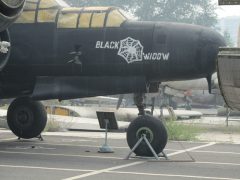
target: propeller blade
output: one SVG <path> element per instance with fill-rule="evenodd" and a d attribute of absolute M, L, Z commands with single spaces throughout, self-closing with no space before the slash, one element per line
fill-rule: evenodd
<path fill-rule="evenodd" d="M 121 94 L 119 97 L 116 109 L 118 110 L 120 107 L 124 98 L 124 94 Z"/>

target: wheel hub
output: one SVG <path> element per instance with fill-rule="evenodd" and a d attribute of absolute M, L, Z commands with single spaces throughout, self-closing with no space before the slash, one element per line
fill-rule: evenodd
<path fill-rule="evenodd" d="M 24 108 L 20 108 L 17 110 L 15 119 L 16 121 L 19 125 L 19 126 L 23 127 L 27 127 L 27 126 L 31 125 L 31 124 L 33 120 L 33 115 L 31 111 L 27 108 L 23 107 Z"/>
<path fill-rule="evenodd" d="M 18 116 L 17 118 L 20 123 L 25 124 L 28 122 L 29 117 L 28 113 L 27 113 L 23 111 L 19 113 L 18 113 L 17 117 Z"/>
<path fill-rule="evenodd" d="M 151 129 L 147 127 L 143 127 L 139 129 L 138 130 L 136 133 L 136 137 L 139 139 L 145 134 L 146 137 L 150 143 L 153 141 L 154 137 L 153 133 Z"/>

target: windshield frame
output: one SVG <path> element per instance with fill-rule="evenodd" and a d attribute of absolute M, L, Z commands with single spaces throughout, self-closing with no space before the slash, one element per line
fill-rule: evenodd
<path fill-rule="evenodd" d="M 65 7 L 72 7 L 63 0 L 56 0 L 56 2 L 60 5 L 58 6 Z"/>

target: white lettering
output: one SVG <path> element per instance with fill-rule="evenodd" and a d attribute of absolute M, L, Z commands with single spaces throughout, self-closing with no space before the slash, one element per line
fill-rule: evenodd
<path fill-rule="evenodd" d="M 115 46 L 114 49 L 119 49 L 119 42 L 115 42 Z"/>
<path fill-rule="evenodd" d="M 156 60 L 157 58 L 158 53 L 157 55 L 157 53 L 153 53 L 152 58 L 152 60 Z"/>
<path fill-rule="evenodd" d="M 150 53 L 145 54 L 145 52 L 143 55 L 145 60 L 149 60 L 150 58 Z"/>
<path fill-rule="evenodd" d="M 162 52 L 163 60 L 168 60 L 169 58 L 170 53 L 165 54 L 163 53 Z"/>
<path fill-rule="evenodd" d="M 101 43 L 102 42 L 98 41 L 97 40 L 95 48 L 98 48 L 96 49 L 100 48 L 101 44 Z"/>
<path fill-rule="evenodd" d="M 154 52 L 144 53 L 143 51 L 143 47 L 140 42 L 141 41 L 133 39 L 129 37 L 125 39 L 120 41 L 96 41 L 95 49 L 118 49 L 118 55 L 122 56 L 125 60 L 129 63 L 136 61 L 148 60 L 157 61 L 165 61 L 169 60 L 170 53 L 169 52 L 165 53 L 159 52 Z M 129 41 L 130 42 L 135 42 L 131 44 L 134 44 L 135 46 L 130 46 L 126 51 L 126 43 L 124 43 Z M 124 56 L 126 56 L 126 52 L 132 56 L 131 61 Z M 132 54 L 136 54 L 137 52 L 138 56 L 137 56 Z M 136 45 L 138 47 L 135 47 Z"/>
<path fill-rule="evenodd" d="M 114 49 L 115 43 L 116 42 L 110 42 L 110 49 Z"/>
<path fill-rule="evenodd" d="M 103 42 L 100 42 L 100 48 L 103 49 Z"/>
<path fill-rule="evenodd" d="M 109 49 L 109 42 L 106 42 L 104 48 L 105 49 Z"/>
<path fill-rule="evenodd" d="M 152 60 L 152 55 L 154 54 L 150 53 L 150 57 L 149 60 Z"/>
<path fill-rule="evenodd" d="M 143 53 L 143 56 L 144 60 L 156 60 L 160 61 L 161 60 L 165 60 L 165 61 L 169 59 L 170 53 L 145 53 L 147 54 Z"/>
<path fill-rule="evenodd" d="M 95 47 L 97 49 L 119 49 L 119 42 L 111 41 L 107 41 L 105 42 L 101 41 L 97 41 Z"/>

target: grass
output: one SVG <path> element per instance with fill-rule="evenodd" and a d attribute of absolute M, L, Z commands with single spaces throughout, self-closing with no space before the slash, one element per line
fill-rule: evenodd
<path fill-rule="evenodd" d="M 181 122 L 169 120 L 169 119 L 165 121 L 165 124 L 168 132 L 169 140 L 173 140 L 188 141 L 198 140 L 197 136 L 202 133 L 214 132 L 218 133 L 227 134 L 240 134 L 240 125 L 230 125 L 227 127 L 223 124 L 219 124 L 215 125 L 211 124 L 186 124 Z"/>
<path fill-rule="evenodd" d="M 201 129 L 201 133 L 208 132 L 220 132 L 224 134 L 240 134 L 240 126 L 238 125 L 229 125 L 227 128 L 226 125 L 205 125 L 200 124 L 200 125 L 197 126 Z"/>
<path fill-rule="evenodd" d="M 175 121 L 170 120 L 165 122 L 168 133 L 168 136 L 169 140 L 188 141 L 197 140 L 197 138 L 196 137 L 201 130 L 199 127 L 192 124 L 185 124 L 179 123 Z"/>

